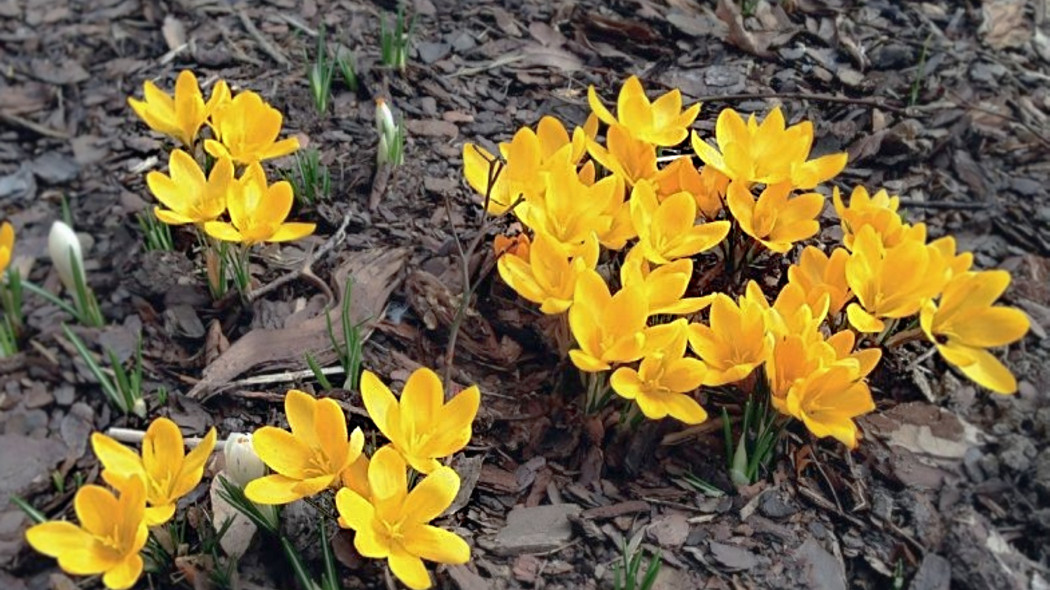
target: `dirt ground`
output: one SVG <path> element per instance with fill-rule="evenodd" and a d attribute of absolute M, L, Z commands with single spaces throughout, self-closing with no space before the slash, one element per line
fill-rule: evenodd
<path fill-rule="evenodd" d="M 151 394 L 152 415 L 168 415 L 191 437 L 216 425 L 221 436 L 279 422 L 286 388 L 315 389 L 312 379 L 281 377 L 282 372 L 303 369 L 302 350 L 325 346 L 318 314 L 329 301 L 314 280 L 293 279 L 246 307 L 232 300 L 215 306 L 189 257 L 193 239 L 177 231 L 177 253 L 145 253 L 134 215 L 151 205 L 144 171 L 164 167 L 165 150 L 126 105 L 148 79 L 169 90 L 179 70 L 191 67 L 207 87 L 219 78 L 258 92 L 285 114 L 285 129 L 319 151 L 332 174 L 333 194 L 313 207 L 297 206 L 293 218 L 319 222 L 315 238 L 260 251 L 252 266 L 260 285 L 296 268 L 349 217 L 346 239 L 312 268 L 335 292 L 348 272 L 357 278 L 353 313 L 371 319 L 364 366 L 398 383 L 419 365 L 445 369 L 448 334 L 464 283 L 455 236 L 468 243 L 478 232 L 481 208 L 460 174 L 465 140 L 491 146 L 548 113 L 582 126 L 590 83 L 609 101 L 629 73 L 654 90 L 680 88 L 689 102 L 705 102 L 696 127 L 707 136 L 721 107 L 760 112 L 782 103 L 790 120 L 811 119 L 817 130 L 815 153 L 848 150 L 850 165 L 835 181 L 847 191 L 857 183 L 898 193 L 908 221 L 927 221 L 934 236 L 953 234 L 981 267 L 1006 267 L 1015 277 L 1006 299 L 1031 315 L 1034 329 L 1006 358 L 1021 383 L 1018 395 L 1004 398 L 979 390 L 916 347 L 893 354 L 874 377 L 878 412 L 861 421 L 865 437 L 855 452 L 793 432 L 769 477 L 741 491 L 729 483 L 718 421 L 685 430 L 671 420 L 644 425 L 634 437 L 582 413 L 564 384 L 569 369 L 542 337 L 543 319 L 501 282 L 486 244 L 468 264 L 481 281 L 458 339 L 450 373 L 459 386 L 479 383 L 484 397 L 471 446 L 454 463 L 472 496 L 444 521 L 473 546 L 471 564 L 437 569 L 440 588 L 609 588 L 624 538 L 661 551 L 664 564 L 655 588 L 1050 589 L 1050 352 L 1044 332 L 1050 328 L 1050 0 L 872 1 L 824 0 L 634 0 L 563 2 L 414 0 L 415 39 L 405 73 L 380 71 L 378 21 L 394 4 L 317 0 L 234 3 L 206 0 L 96 0 L 90 1 L 0 0 L 0 216 L 15 224 L 17 264 L 33 282 L 59 290 L 46 253 L 47 232 L 65 197 L 89 248 L 87 272 L 110 326 L 77 330 L 88 342 L 131 355 L 141 333 L 147 368 L 146 390 L 170 390 L 166 402 Z M 0 362 L 0 588 L 73 588 L 72 582 L 22 542 L 28 519 L 8 498 L 19 495 L 53 518 L 69 512 L 75 483 L 95 481 L 100 467 L 87 445 L 89 433 L 115 426 L 141 429 L 146 422 L 114 413 L 59 327 L 68 317 L 40 298 L 26 296 L 31 340 L 21 355 Z M 330 113 L 315 111 L 304 74 L 322 23 L 331 40 L 356 52 L 361 86 L 353 93 L 337 83 Z M 405 115 L 408 137 L 405 165 L 388 177 L 375 171 L 374 98 L 384 97 Z M 272 549 L 255 544 L 238 566 L 243 589 L 293 586 Z M 346 588 L 386 588 L 381 565 L 356 557 L 342 532 L 333 539 Z M 175 571 L 151 576 L 141 587 L 209 588 L 192 558 Z M 208 527 L 206 482 L 185 499 L 192 528 Z M 307 547 L 316 543 L 315 521 L 289 511 L 285 522 Z M 687 482 L 691 473 L 722 490 L 702 493 Z M 357 392 L 335 391 L 349 407 L 362 408 Z M 829 237 L 836 222 L 830 205 L 824 213 Z"/>

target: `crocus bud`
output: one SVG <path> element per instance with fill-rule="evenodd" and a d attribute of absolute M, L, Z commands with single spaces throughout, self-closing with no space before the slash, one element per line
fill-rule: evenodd
<path fill-rule="evenodd" d="M 252 481 L 264 476 L 266 472 L 266 466 L 254 451 L 251 434 L 239 433 L 231 433 L 227 438 L 224 446 L 225 472 L 231 481 L 242 488 Z"/>
<path fill-rule="evenodd" d="M 141 418 L 145 418 L 147 414 L 147 407 L 145 401 L 141 398 L 135 399 L 135 401 L 131 410 L 133 413 Z"/>
<path fill-rule="evenodd" d="M 77 293 L 77 282 L 74 272 L 74 268 L 79 269 L 80 278 L 86 285 L 86 279 L 84 275 L 84 267 L 82 249 L 79 239 L 71 227 L 61 221 L 55 221 L 52 225 L 49 235 L 48 247 L 53 266 L 59 275 L 61 281 L 67 290 L 72 293 Z"/>
<path fill-rule="evenodd" d="M 380 137 L 389 137 L 396 132 L 397 127 L 392 112 L 383 98 L 376 98 L 376 128 Z"/>

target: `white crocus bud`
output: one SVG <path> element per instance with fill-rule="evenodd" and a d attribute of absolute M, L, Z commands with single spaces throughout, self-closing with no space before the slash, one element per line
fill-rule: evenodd
<path fill-rule="evenodd" d="M 397 126 L 394 119 L 393 114 L 383 98 L 376 98 L 376 128 L 380 137 L 389 137 L 396 132 Z"/>
<path fill-rule="evenodd" d="M 227 438 L 224 445 L 225 473 L 233 483 L 243 488 L 250 482 L 266 475 L 266 466 L 254 451 L 251 434 L 239 433 L 231 433 Z"/>
<path fill-rule="evenodd" d="M 73 229 L 61 221 L 55 221 L 50 230 L 48 243 L 49 253 L 54 267 L 66 289 L 71 293 L 77 293 L 77 280 L 75 279 L 74 268 L 79 269 L 80 278 L 86 286 L 82 248 L 80 241 Z"/>
<path fill-rule="evenodd" d="M 134 401 L 133 407 L 130 409 L 133 413 L 141 418 L 145 418 L 147 414 L 147 407 L 145 401 L 141 398 L 139 398 Z"/>

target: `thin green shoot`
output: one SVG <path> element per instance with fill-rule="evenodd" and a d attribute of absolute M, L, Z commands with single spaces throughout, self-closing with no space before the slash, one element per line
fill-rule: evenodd
<path fill-rule="evenodd" d="M 138 225 L 143 236 L 144 244 L 147 251 L 171 251 L 174 249 L 172 236 L 170 226 L 158 220 L 152 210 L 148 208 L 137 216 Z"/>
<path fill-rule="evenodd" d="M 924 83 L 926 72 L 926 65 L 929 47 L 933 37 L 932 33 L 929 33 L 924 41 L 921 51 L 914 79 L 911 86 L 909 96 L 909 106 L 913 106 L 917 104 L 919 99 L 919 94 Z"/>
<path fill-rule="evenodd" d="M 326 528 L 326 517 L 322 514 L 319 520 L 319 539 L 321 546 L 323 563 L 324 569 L 322 574 L 320 586 L 322 590 L 343 590 L 337 570 L 333 552 Z"/>
<path fill-rule="evenodd" d="M 0 358 L 11 357 L 19 351 L 19 339 L 24 327 L 24 315 L 22 307 L 22 282 L 20 273 L 16 268 L 10 267 L 5 274 L 6 280 L 0 280 L 0 310 L 3 314 L 0 318 Z"/>
<path fill-rule="evenodd" d="M 407 65 L 407 55 L 411 43 L 415 22 L 415 16 L 406 22 L 404 3 L 399 1 L 397 11 L 392 25 L 388 24 L 386 17 L 380 17 L 380 25 L 381 59 L 384 66 L 403 72 Z"/>
<path fill-rule="evenodd" d="M 336 64 L 342 75 L 346 87 L 353 93 L 357 93 L 359 83 L 357 73 L 356 57 L 352 51 L 348 50 L 338 51 L 335 59 Z"/>
<path fill-rule="evenodd" d="M 113 405 L 126 414 L 143 409 L 141 387 L 142 371 L 141 337 L 138 341 L 132 370 L 128 371 L 110 349 L 105 351 L 111 365 L 112 378 L 102 367 L 80 337 L 65 324 L 62 325 L 63 332 L 73 345 L 102 389 L 104 393 Z"/>
<path fill-rule="evenodd" d="M 331 177 L 328 167 L 322 164 L 320 160 L 320 152 L 316 149 L 310 148 L 296 152 L 294 174 L 285 174 L 294 188 L 294 193 L 301 203 L 307 206 L 314 206 L 318 201 L 327 197 L 331 194 Z"/>
<path fill-rule="evenodd" d="M 77 313 L 76 317 L 81 324 L 90 327 L 103 327 L 105 323 L 93 292 L 86 284 L 84 269 L 82 268 L 80 258 L 76 256 L 72 247 L 69 247 L 69 257 L 72 268 L 75 287 L 74 295 Z"/>
<path fill-rule="evenodd" d="M 304 356 L 308 366 L 312 372 L 316 380 L 324 391 L 329 391 L 335 388 L 325 374 L 323 370 L 311 353 L 306 352 Z"/>
<path fill-rule="evenodd" d="M 316 109 L 319 114 L 327 113 L 331 95 L 331 86 L 337 64 L 329 57 L 326 41 L 325 28 L 322 24 L 319 30 L 317 38 L 316 53 L 313 61 L 307 73 L 308 80 Z"/>
<path fill-rule="evenodd" d="M 651 553 L 647 564 L 644 569 L 644 574 L 639 581 L 639 573 L 643 571 L 642 564 L 646 552 L 643 548 L 635 547 L 625 541 L 622 546 L 622 552 L 621 561 L 613 565 L 614 585 L 615 590 L 651 590 L 659 573 L 662 563 L 661 552 Z"/>
<path fill-rule="evenodd" d="M 326 312 L 326 327 L 330 342 L 335 350 L 340 363 L 345 372 L 345 378 L 342 388 L 355 391 L 358 389 L 363 357 L 363 341 L 361 330 L 367 319 L 355 324 L 351 316 L 351 308 L 353 281 L 348 275 L 344 287 L 344 295 L 340 312 L 340 317 L 342 336 L 342 344 L 336 336 L 329 312 Z"/>
<path fill-rule="evenodd" d="M 33 507 L 29 502 L 17 495 L 12 495 L 10 498 L 11 502 L 25 513 L 34 523 L 38 524 L 43 523 L 48 521 L 47 515 Z"/>
<path fill-rule="evenodd" d="M 688 472 L 681 476 L 680 481 L 708 497 L 716 498 L 725 496 L 726 492 L 709 482 L 690 472 Z"/>

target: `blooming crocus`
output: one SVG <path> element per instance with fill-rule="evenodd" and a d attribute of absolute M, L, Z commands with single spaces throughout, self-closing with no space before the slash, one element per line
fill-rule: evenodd
<path fill-rule="evenodd" d="M 649 316 L 660 314 L 682 315 L 693 313 L 706 307 L 711 302 L 712 296 L 698 297 L 684 297 L 692 276 L 693 262 L 688 258 L 683 258 L 652 269 L 650 263 L 645 259 L 641 249 L 632 247 L 625 258 L 620 270 L 620 279 L 623 286 L 629 288 L 640 285 L 645 291 L 649 306 Z"/>
<path fill-rule="evenodd" d="M 623 288 L 614 295 L 610 294 L 607 284 L 595 270 L 589 268 L 579 276 L 576 283 L 573 301 L 568 313 L 569 325 L 579 347 L 569 351 L 570 358 L 576 367 L 585 372 L 599 372 L 611 369 L 611 363 L 636 361 L 645 353 L 646 321 L 649 315 L 645 289 L 642 285 Z"/>
<path fill-rule="evenodd" d="M 604 106 L 598 96 L 593 85 L 588 88 L 588 101 L 593 111 L 601 121 L 611 126 L 618 124 L 628 129 L 634 137 L 654 145 L 670 147 L 681 143 L 688 135 L 687 129 L 694 122 L 700 111 L 700 104 L 695 104 L 682 112 L 682 98 L 680 90 L 675 89 L 650 102 L 639 79 L 634 75 L 625 81 L 619 93 L 617 103 L 617 111 L 615 116 Z"/>
<path fill-rule="evenodd" d="M 500 257 L 497 262 L 498 272 L 506 283 L 525 299 L 541 305 L 540 312 L 547 314 L 560 314 L 571 306 L 577 277 L 584 271 L 595 267 L 599 254 L 598 242 L 592 233 L 575 255 L 569 258 L 559 244 L 551 237 L 539 232 L 524 257 L 509 253 Z"/>
<path fill-rule="evenodd" d="M 285 222 L 293 203 L 293 192 L 289 181 L 280 181 L 268 186 L 265 173 L 258 162 L 252 162 L 239 180 L 230 183 L 227 195 L 227 206 L 231 222 L 215 221 L 206 222 L 204 228 L 209 235 L 223 241 L 238 242 L 248 245 L 263 242 L 279 242 L 292 241 L 310 235 L 315 229 L 316 223 Z"/>
<path fill-rule="evenodd" d="M 657 195 L 660 200 L 680 192 L 686 192 L 694 196 L 699 210 L 706 219 L 714 220 L 723 209 L 723 201 L 730 181 L 726 176 L 713 167 L 706 166 L 700 171 L 694 166 L 691 157 L 683 156 L 671 161 L 651 179 L 657 186 Z"/>
<path fill-rule="evenodd" d="M 4 273 L 9 265 L 12 258 L 15 237 L 14 228 L 10 222 L 5 221 L 0 226 L 0 276 Z"/>
<path fill-rule="evenodd" d="M 157 171 L 151 171 L 146 179 L 151 192 L 167 209 L 156 206 L 154 212 L 157 218 L 164 223 L 175 225 L 182 224 L 200 224 L 217 219 L 226 209 L 227 191 L 233 179 L 234 169 L 232 162 L 226 158 L 217 160 L 207 179 L 194 159 L 184 151 L 177 149 L 172 151 L 169 160 L 169 176 Z"/>
<path fill-rule="evenodd" d="M 666 347 L 649 352 L 642 360 L 637 370 L 627 367 L 618 368 L 610 378 L 610 385 L 617 394 L 626 399 L 634 400 L 647 418 L 655 420 L 670 416 L 690 425 L 699 424 L 707 419 L 707 413 L 689 393 L 699 388 L 704 380 L 707 368 L 702 361 L 684 356 L 687 341 L 685 329 L 677 330 L 677 335 Z"/>
<path fill-rule="evenodd" d="M 291 431 L 265 425 L 254 432 L 252 442 L 253 448 L 262 460 L 274 473 L 249 482 L 244 490 L 246 497 L 253 502 L 266 505 L 285 504 L 314 495 L 341 482 L 342 473 L 361 455 L 365 437 L 358 427 L 348 437 L 346 420 L 343 411 L 335 401 L 327 398 L 319 400 L 299 390 L 288 390 L 285 399 L 285 412 Z"/>
<path fill-rule="evenodd" d="M 964 272 L 953 277 L 946 286 L 937 303 L 929 300 L 924 303 L 920 315 L 920 324 L 927 337 L 934 343 L 942 357 L 976 383 L 997 393 L 1010 394 L 1017 390 L 1016 379 L 1005 365 L 985 349 L 1007 345 L 1022 339 L 1030 327 L 1029 317 L 1020 310 L 994 304 L 1010 283 L 1010 273 L 1000 270 L 977 272 Z"/>
<path fill-rule="evenodd" d="M 599 163 L 616 176 L 620 177 L 630 187 L 641 181 L 654 178 L 658 173 L 657 164 L 656 147 L 646 141 L 633 137 L 627 129 L 621 125 L 613 125 L 606 133 L 605 148 L 591 138 L 587 143 L 588 153 Z"/>
<path fill-rule="evenodd" d="M 788 414 L 802 420 L 809 431 L 819 438 L 830 436 L 838 440 L 852 449 L 857 446 L 857 427 L 853 419 L 876 409 L 870 391 L 866 384 L 858 380 L 858 373 L 855 367 L 842 364 L 837 364 L 814 372 L 795 382 L 787 393 L 785 406 Z"/>
<path fill-rule="evenodd" d="M 281 130 L 283 119 L 281 112 L 268 104 L 256 93 L 249 91 L 240 93 L 227 103 L 211 114 L 211 124 L 217 139 L 205 139 L 205 150 L 215 158 L 228 158 L 239 164 L 250 164 L 260 161 L 285 156 L 299 149 L 299 140 L 293 137 L 277 141 Z"/>
<path fill-rule="evenodd" d="M 817 247 L 807 246 L 800 255 L 799 262 L 788 268 L 788 279 L 790 283 L 799 285 L 805 294 L 811 307 L 815 307 L 822 296 L 827 295 L 829 299 L 829 315 L 834 316 L 841 312 L 847 302 L 853 297 L 846 280 L 845 265 L 850 256 L 849 252 L 843 248 L 835 248 L 829 256 Z"/>
<path fill-rule="evenodd" d="M 119 497 L 103 487 L 89 484 L 78 489 L 74 499 L 74 507 L 80 526 L 64 521 L 50 521 L 32 526 L 26 532 L 26 540 L 36 551 L 57 559 L 62 570 L 73 575 L 102 575 L 102 583 L 111 590 L 124 590 L 135 585 L 142 573 L 144 563 L 140 553 L 147 541 L 148 531 L 145 515 L 146 507 L 146 492 L 142 480 L 133 476 L 118 486 Z"/>
<path fill-rule="evenodd" d="M 215 445 L 216 433 L 214 427 L 189 454 L 185 452 L 183 437 L 177 425 L 168 418 L 157 418 L 151 422 L 144 436 L 141 455 L 105 434 L 95 432 L 91 437 L 92 448 L 103 466 L 102 478 L 113 487 L 121 487 L 127 479 L 141 478 L 146 485 L 146 498 L 149 505 L 144 514 L 149 526 L 162 524 L 171 519 L 175 511 L 177 501 L 196 487 L 203 475 L 205 464 Z"/>
<path fill-rule="evenodd" d="M 130 97 L 127 99 L 130 106 L 149 127 L 156 131 L 175 138 L 187 147 L 192 147 L 200 128 L 217 107 L 230 100 L 230 89 L 224 80 L 217 82 L 207 103 L 205 103 L 195 75 L 190 70 L 182 70 L 177 77 L 173 97 L 163 92 L 152 81 L 145 81 L 143 86 L 144 100 L 138 100 Z"/>
<path fill-rule="evenodd" d="M 864 186 L 858 185 L 852 191 L 848 208 L 844 203 L 838 187 L 833 187 L 833 205 L 840 219 L 843 233 L 843 243 L 847 248 L 852 249 L 854 237 L 865 226 L 871 226 L 876 232 L 885 246 L 890 247 L 897 245 L 902 239 L 905 226 L 898 212 L 899 204 L 899 196 L 890 196 L 884 188 L 871 195 Z"/>
<path fill-rule="evenodd" d="M 492 154 L 483 148 L 468 142 L 463 147 L 464 176 L 470 186 L 482 196 L 488 195 L 487 211 L 495 216 L 505 212 L 521 198 L 539 199 L 545 189 L 542 172 L 556 162 L 566 162 L 575 166 L 585 151 L 587 133 L 577 127 L 570 139 L 561 122 L 548 116 L 541 119 L 535 131 L 527 126 L 517 131 L 510 142 L 500 143 L 499 151 L 506 163 L 501 162 Z"/>
<path fill-rule="evenodd" d="M 697 323 L 690 324 L 688 336 L 690 347 L 705 363 L 708 369 L 702 384 L 709 386 L 717 386 L 738 381 L 746 377 L 767 359 L 771 346 L 771 338 L 766 331 L 765 311 L 761 305 L 748 299 L 741 299 L 739 305 L 724 293 L 717 293 L 710 306 L 708 325 Z"/>
<path fill-rule="evenodd" d="M 78 281 L 86 286 L 86 277 L 84 273 L 84 262 L 81 242 L 72 228 L 62 221 L 54 221 L 49 232 L 48 247 L 53 266 L 65 288 L 71 293 L 78 293 L 77 287 Z"/>
<path fill-rule="evenodd" d="M 810 189 L 833 177 L 843 169 L 847 161 L 847 153 L 832 154 L 807 161 L 813 141 L 813 125 L 808 120 L 787 128 L 780 107 L 775 107 L 759 125 L 753 113 L 746 122 L 732 109 L 722 109 L 716 123 L 716 135 L 717 149 L 704 141 L 694 132 L 692 136 L 692 147 L 700 159 L 735 181 L 771 185 L 788 182 L 796 189 Z"/>
<path fill-rule="evenodd" d="M 431 588 L 432 582 L 423 560 L 447 564 L 464 564 L 470 560 L 470 548 L 465 541 L 453 533 L 429 524 L 449 507 L 459 491 L 460 478 L 450 467 L 437 467 L 409 491 L 404 457 L 390 447 L 383 447 L 376 452 L 368 465 L 367 474 L 372 498 L 366 498 L 349 488 L 341 488 L 336 495 L 336 504 L 341 526 L 354 530 L 354 546 L 363 557 L 386 560 L 391 571 L 400 581 L 413 590 Z"/>
<path fill-rule="evenodd" d="M 645 181 L 636 185 L 630 198 L 630 212 L 639 240 L 637 245 L 647 260 L 657 264 L 666 264 L 678 258 L 690 257 L 714 247 L 725 238 L 731 226 L 727 220 L 696 224 L 696 202 L 689 193 L 680 193 L 670 196 L 661 203 L 658 201 L 652 183 Z"/>
<path fill-rule="evenodd" d="M 371 371 L 363 371 L 361 379 L 361 392 L 365 407 L 381 433 L 390 441 L 391 445 L 418 472 L 429 473 L 440 467 L 439 459 L 449 457 L 460 450 L 469 442 L 472 435 L 472 424 L 480 404 L 480 392 L 476 385 L 463 390 L 446 403 L 442 384 L 438 375 L 428 368 L 419 368 L 410 375 L 398 400 L 384 383 Z"/>
<path fill-rule="evenodd" d="M 589 186 L 578 178 L 575 168 L 569 163 L 554 164 L 546 177 L 547 187 L 542 200 L 530 201 L 521 204 L 516 212 L 523 223 L 538 234 L 546 234 L 560 244 L 565 255 L 574 255 L 592 234 L 604 235 L 610 231 L 614 218 L 606 211 L 616 211 L 623 203 L 623 189 L 621 181 L 616 176 L 609 176 Z"/>
<path fill-rule="evenodd" d="M 741 182 L 733 182 L 728 186 L 727 201 L 730 212 L 740 225 L 741 230 L 773 252 L 786 253 L 791 249 L 794 243 L 816 235 L 820 228 L 817 217 L 824 205 L 824 197 L 818 193 L 808 193 L 789 198 L 792 191 L 791 184 L 787 182 L 767 186 L 756 201 L 747 185 Z"/>
<path fill-rule="evenodd" d="M 846 264 L 846 280 L 858 300 L 846 308 L 849 323 L 860 332 L 881 332 L 885 327 L 884 318 L 899 319 L 918 313 L 923 301 L 939 294 L 947 279 L 947 266 L 939 251 L 924 244 L 924 226 L 920 225 L 915 227 L 922 231 L 892 247 L 886 247 L 873 226 L 863 226 L 855 237 L 852 254 Z"/>

